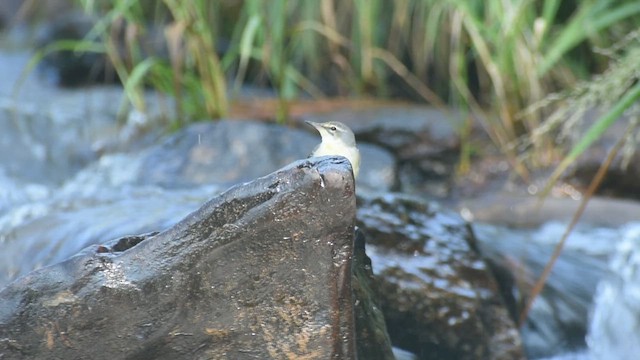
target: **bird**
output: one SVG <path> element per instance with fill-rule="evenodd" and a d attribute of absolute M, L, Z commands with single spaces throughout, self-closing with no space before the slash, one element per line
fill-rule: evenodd
<path fill-rule="evenodd" d="M 338 121 L 332 121 L 321 123 L 310 121 L 304 121 L 308 124 L 314 127 L 321 134 L 321 142 L 313 151 L 311 156 L 339 155 L 345 157 L 351 163 L 354 179 L 358 176 L 360 165 L 360 154 L 356 144 L 355 137 L 351 129 L 346 125 Z"/>

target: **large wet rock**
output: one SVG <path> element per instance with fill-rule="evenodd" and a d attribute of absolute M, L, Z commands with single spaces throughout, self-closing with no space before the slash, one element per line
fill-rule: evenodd
<path fill-rule="evenodd" d="M 469 227 L 458 215 L 440 208 L 432 203 L 426 203 L 404 195 L 385 194 L 380 196 L 360 196 L 358 207 L 358 223 L 367 237 L 367 253 L 371 258 L 382 309 L 385 315 L 389 334 L 394 345 L 412 352 L 422 359 L 524 359 L 520 338 L 502 298 L 496 282 L 488 266 L 480 257 L 472 245 L 473 237 Z"/>
<path fill-rule="evenodd" d="M 159 234 L 125 238 L 102 246 L 92 246 L 66 261 L 34 272 L 12 283 L 0 292 L 0 351 L 5 359 L 106 358 L 166 359 L 232 358 L 236 359 L 275 358 L 349 359 L 355 356 L 353 305 L 351 290 L 351 264 L 355 209 L 354 184 L 349 166 L 343 158 L 324 157 L 297 162 L 270 175 L 231 189 L 207 203 L 173 227 Z"/>
<path fill-rule="evenodd" d="M 96 154 L 91 148 L 91 136 L 84 136 L 90 126 L 82 122 L 82 114 L 73 110 L 67 110 L 64 115 L 53 109 L 49 112 L 38 107 L 30 106 L 25 104 L 21 105 L 0 98 L 0 169 L 9 176 L 25 182 L 35 182 L 48 184 L 61 182 L 67 177 L 78 171 L 96 158 Z"/>
<path fill-rule="evenodd" d="M 392 352 L 391 341 L 387 331 L 385 319 L 379 301 L 379 295 L 376 290 L 376 280 L 373 274 L 371 259 L 366 255 L 365 246 L 365 237 L 361 230 L 357 230 L 354 245 L 355 246 L 353 262 L 353 279 L 352 284 L 355 301 L 354 305 L 356 326 L 358 345 L 358 358 L 370 360 L 395 360 L 396 358 Z"/>

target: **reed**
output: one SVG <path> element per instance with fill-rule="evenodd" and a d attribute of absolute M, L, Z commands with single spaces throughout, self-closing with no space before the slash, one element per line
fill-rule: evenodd
<path fill-rule="evenodd" d="M 590 52 L 593 47 L 613 43 L 635 28 L 639 19 L 640 5 L 634 1 L 593 0 L 589 1 L 467 0 L 368 0 L 270 1 L 246 0 L 241 2 L 194 0 L 132 1 L 79 0 L 85 11 L 101 16 L 91 36 L 100 41 L 124 84 L 128 97 L 136 108 L 144 110 L 143 87 L 151 86 L 173 97 L 180 123 L 209 118 L 220 118 L 228 113 L 230 91 L 237 91 L 248 82 L 268 85 L 276 90 L 279 100 L 278 120 L 286 121 L 289 102 L 301 97 L 354 96 L 390 97 L 402 94 L 438 106 L 455 106 L 481 125 L 497 145 L 517 163 L 523 139 L 540 127 L 550 109 L 537 106 L 549 93 L 570 88 L 579 81 L 607 68 L 610 59 Z M 163 50 L 152 49 L 143 42 L 152 28 L 161 29 L 164 39 Z M 548 137 L 532 137 L 527 146 L 543 154 L 555 145 Z M 539 156 L 532 163 L 542 163 L 550 157 Z"/>

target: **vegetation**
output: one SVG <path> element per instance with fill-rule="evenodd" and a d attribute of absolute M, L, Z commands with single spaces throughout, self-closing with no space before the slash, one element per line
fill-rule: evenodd
<path fill-rule="evenodd" d="M 626 167 L 632 159 L 640 139 L 638 128 L 640 121 L 640 107 L 637 103 L 640 99 L 640 69 L 637 64 L 640 57 L 640 29 L 630 33 L 615 45 L 601 51 L 612 59 L 611 65 L 607 71 L 589 81 L 581 83 L 560 96 L 548 97 L 546 102 L 540 105 L 555 108 L 544 124 L 531 133 L 531 139 L 544 137 L 548 138 L 556 134 L 560 143 L 569 138 L 568 143 L 574 144 L 567 156 L 561 161 L 551 176 L 543 195 L 546 195 L 552 186 L 569 166 L 592 144 L 603 135 L 610 126 L 625 115 L 628 122 L 624 135 L 609 149 L 606 157 L 585 192 L 580 205 L 555 248 L 550 259 L 532 290 L 519 318 L 520 324 L 524 323 L 536 297 L 542 290 L 559 256 L 570 233 L 577 224 L 589 201 L 602 182 L 606 173 L 620 152 L 622 152 L 621 166 Z M 584 124 L 586 118 L 585 113 L 598 108 L 603 114 L 591 124 Z M 550 106 L 559 101 L 563 102 L 563 106 Z M 580 128 L 586 128 L 586 131 L 575 131 Z"/>
<path fill-rule="evenodd" d="M 140 111 L 145 111 L 144 88 L 150 86 L 169 96 L 175 103 L 178 127 L 186 122 L 225 116 L 228 112 L 230 91 L 236 91 L 247 82 L 265 84 L 275 89 L 280 100 L 278 120 L 286 120 L 289 101 L 304 96 L 318 97 L 341 96 L 411 97 L 438 106 L 453 106 L 468 114 L 468 122 L 461 130 L 461 136 L 468 134 L 469 122 L 477 120 L 500 148 L 518 165 L 517 156 L 525 149 L 533 150 L 532 164 L 553 160 L 553 142 L 545 131 L 557 128 L 564 118 L 560 113 L 542 127 L 544 118 L 564 103 L 546 100 L 549 93 L 572 88 L 579 80 L 606 70 L 612 57 L 592 52 L 594 48 L 607 46 L 636 31 L 640 13 L 640 3 L 633 1 L 594 0 L 582 1 L 546 0 L 542 1 L 418 0 L 387 1 L 377 0 L 262 1 L 152 0 L 77 0 L 85 11 L 100 18 L 93 30 L 76 49 L 105 52 L 124 86 L 130 102 Z M 618 56 L 625 49 L 614 49 Z M 596 128 L 590 137 L 598 136 Z M 527 172 L 518 166 L 523 176 Z"/>
<path fill-rule="evenodd" d="M 638 59 L 640 59 L 640 29 L 630 33 L 617 44 L 601 51 L 612 59 L 611 64 L 607 70 L 602 74 L 595 76 L 589 81 L 579 83 L 564 93 L 547 99 L 541 106 L 554 109 L 542 126 L 538 127 L 531 134 L 531 139 L 547 138 L 557 133 L 558 142 L 575 144 L 569 153 L 560 164 L 552 176 L 552 180 L 556 180 L 569 166 L 615 122 L 626 112 L 629 121 L 629 128 L 624 139 L 623 158 L 622 166 L 626 166 L 631 159 L 638 137 L 634 135 L 640 115 L 640 108 L 636 105 L 640 97 L 640 69 Z M 584 124 L 586 117 L 585 112 L 598 108 L 604 114 L 592 124 Z M 587 129 L 586 131 L 575 131 L 580 128 Z M 562 101 L 562 105 L 557 104 Z"/>

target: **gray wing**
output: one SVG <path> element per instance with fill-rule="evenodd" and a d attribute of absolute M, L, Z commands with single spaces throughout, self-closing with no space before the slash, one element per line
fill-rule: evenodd
<path fill-rule="evenodd" d="M 313 150 L 311 153 L 311 154 L 308 155 L 307 158 L 313 157 L 315 153 L 319 148 L 321 144 L 318 144 Z"/>

